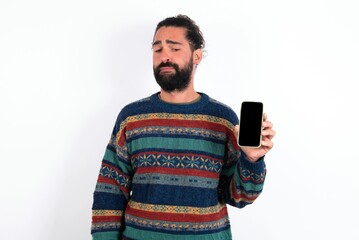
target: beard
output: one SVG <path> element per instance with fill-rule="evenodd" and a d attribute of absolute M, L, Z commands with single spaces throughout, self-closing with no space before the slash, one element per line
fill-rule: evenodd
<path fill-rule="evenodd" d="M 154 74 L 156 81 L 162 89 L 166 92 L 171 92 L 175 90 L 180 91 L 181 91 L 185 90 L 188 86 L 190 82 L 193 69 L 193 60 L 192 57 L 187 65 L 185 65 L 181 70 L 177 64 L 169 62 L 162 63 L 158 65 L 159 66 L 153 68 Z M 162 67 L 173 67 L 176 73 L 172 74 L 161 74 L 161 72 L 160 68 Z"/>

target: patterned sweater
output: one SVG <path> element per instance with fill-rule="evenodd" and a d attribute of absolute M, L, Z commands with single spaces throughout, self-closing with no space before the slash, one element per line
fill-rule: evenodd
<path fill-rule="evenodd" d="M 263 158 L 252 164 L 237 145 L 233 127 L 239 122 L 234 110 L 202 93 L 199 101 L 188 104 L 172 104 L 161 101 L 156 93 L 149 97 L 127 105 L 119 114 L 103 159 L 96 186 L 92 211 L 92 236 L 94 240 L 117 240 L 121 239 L 136 240 L 232 240 L 229 219 L 226 204 L 241 208 L 253 202 L 261 193 L 266 172 Z"/>

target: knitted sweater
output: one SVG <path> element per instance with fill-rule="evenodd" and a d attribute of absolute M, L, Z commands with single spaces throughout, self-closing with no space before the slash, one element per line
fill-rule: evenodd
<path fill-rule="evenodd" d="M 125 106 L 119 114 L 103 159 L 94 194 L 92 217 L 92 236 L 94 240 L 117 240 L 121 239 L 142 240 L 232 240 L 229 219 L 226 204 L 241 208 L 253 202 L 262 191 L 266 171 L 263 158 L 252 164 L 237 145 L 233 127 L 239 122 L 234 110 L 202 93 L 200 100 L 189 104 L 171 104 L 160 100 L 157 94 Z"/>

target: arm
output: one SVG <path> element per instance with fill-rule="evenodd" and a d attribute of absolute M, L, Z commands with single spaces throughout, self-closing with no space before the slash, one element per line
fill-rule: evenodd
<path fill-rule="evenodd" d="M 222 170 L 220 182 L 220 193 L 219 195 L 222 201 L 235 207 L 242 208 L 249 204 L 253 203 L 262 191 L 266 173 L 264 158 L 259 159 L 257 162 L 251 162 L 247 157 L 243 151 L 238 150 L 236 153 L 237 158 L 229 160 Z"/>
<path fill-rule="evenodd" d="M 227 203 L 233 206 L 240 208 L 252 203 L 259 196 L 262 191 L 266 174 L 266 170 L 264 160 L 264 156 L 273 146 L 272 138 L 275 136 L 275 132 L 272 128 L 273 124 L 267 120 L 267 114 L 264 114 L 264 118 L 262 134 L 262 143 L 260 148 L 246 148 L 240 149 L 236 142 L 238 134 L 239 127 L 237 124 L 229 134 L 229 139 L 227 145 L 227 158 L 223 167 L 221 176 L 219 196 Z"/>
<path fill-rule="evenodd" d="M 116 240 L 121 239 L 123 228 L 124 230 L 124 213 L 129 197 L 131 189 L 132 170 L 127 151 L 125 139 L 124 129 L 120 127 L 120 121 L 118 121 L 112 133 L 111 140 L 107 146 L 105 154 L 103 158 L 95 190 L 92 211 L 92 226 L 91 233 L 94 240 Z"/>

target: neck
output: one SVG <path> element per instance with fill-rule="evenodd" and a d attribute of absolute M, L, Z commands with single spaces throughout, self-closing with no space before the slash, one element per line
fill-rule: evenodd
<path fill-rule="evenodd" d="M 161 89 L 160 96 L 161 99 L 166 102 L 173 103 L 189 103 L 195 101 L 199 96 L 200 98 L 200 94 L 198 93 L 193 89 L 188 89 L 181 91 L 177 91 L 177 90 L 170 92 L 166 92 Z"/>

